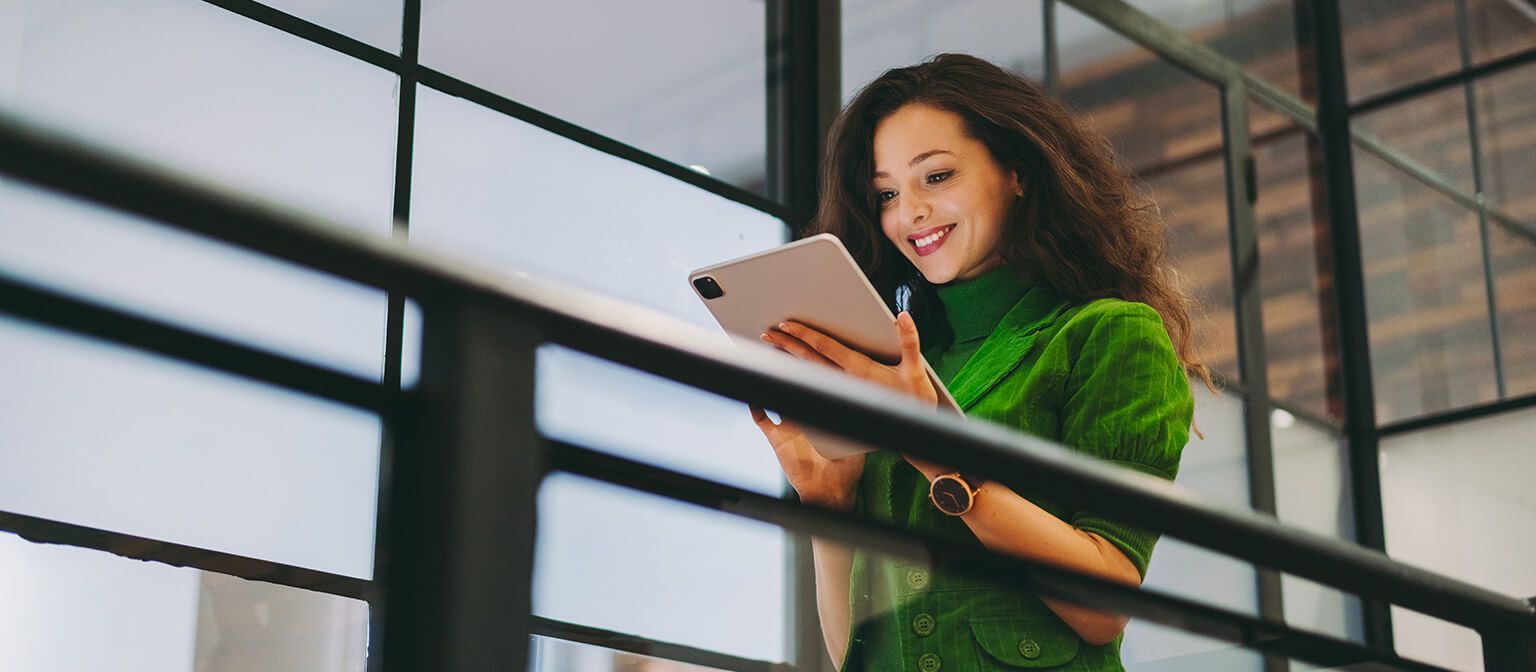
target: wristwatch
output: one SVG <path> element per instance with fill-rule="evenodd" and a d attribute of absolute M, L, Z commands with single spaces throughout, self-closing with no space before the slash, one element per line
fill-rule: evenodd
<path fill-rule="evenodd" d="M 962 516 L 973 508 L 978 491 L 985 479 L 973 474 L 955 472 L 935 477 L 931 482 L 929 495 L 932 502 L 941 512 L 953 516 Z"/>

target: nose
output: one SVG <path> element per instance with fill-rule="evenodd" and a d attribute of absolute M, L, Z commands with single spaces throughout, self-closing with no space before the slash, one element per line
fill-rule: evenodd
<path fill-rule="evenodd" d="M 904 193 L 899 199 L 899 212 L 901 220 L 909 226 L 914 228 L 926 221 L 931 213 L 931 209 L 925 198 L 919 194 L 911 195 Z"/>

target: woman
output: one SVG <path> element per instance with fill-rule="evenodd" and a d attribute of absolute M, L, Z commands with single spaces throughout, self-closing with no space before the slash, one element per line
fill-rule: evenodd
<path fill-rule="evenodd" d="M 896 366 L 884 366 L 803 325 L 788 323 L 763 335 L 765 341 L 800 358 L 834 367 L 936 404 L 937 397 L 918 356 L 926 356 L 967 414 L 1046 438 L 1121 466 L 1173 480 L 1192 420 L 1191 373 L 1211 382 L 1192 345 L 1188 305 L 1164 259 L 1164 227 L 1151 205 L 1139 202 L 1104 138 L 1079 126 L 1066 109 L 1033 83 L 975 57 L 945 54 L 919 65 L 887 71 L 852 99 L 833 126 L 823 164 L 820 208 L 813 229 L 839 235 L 883 296 L 897 308 L 904 357 Z M 1118 649 L 1126 618 L 939 572 L 864 556 L 818 538 L 813 541 L 818 607 L 828 652 L 841 669 L 852 670 L 1122 669 Z M 801 500 L 955 538 L 958 542 L 1044 561 L 1136 586 L 1143 577 L 1157 535 L 990 481 L 887 451 L 837 460 L 823 459 L 793 422 L 775 422 L 752 410 Z"/>

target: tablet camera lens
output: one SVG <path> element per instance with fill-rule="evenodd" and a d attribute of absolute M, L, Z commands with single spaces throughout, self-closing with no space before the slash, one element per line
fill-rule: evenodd
<path fill-rule="evenodd" d="M 724 294 L 720 286 L 712 277 L 706 276 L 702 276 L 693 281 L 695 288 L 704 299 L 709 300 L 718 298 Z"/>

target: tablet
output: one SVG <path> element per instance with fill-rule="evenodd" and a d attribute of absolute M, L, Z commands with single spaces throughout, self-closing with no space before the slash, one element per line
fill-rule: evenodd
<path fill-rule="evenodd" d="M 893 365 L 900 360 L 900 342 L 894 316 L 836 236 L 823 233 L 755 254 L 695 270 L 688 275 L 691 286 L 733 341 L 762 345 L 760 335 L 781 322 L 792 320 L 804 323 L 885 364 Z M 877 449 L 821 430 L 803 428 L 820 454 L 836 459 Z M 960 414 L 958 405 L 926 360 L 924 366 L 939 393 L 939 406 Z"/>

